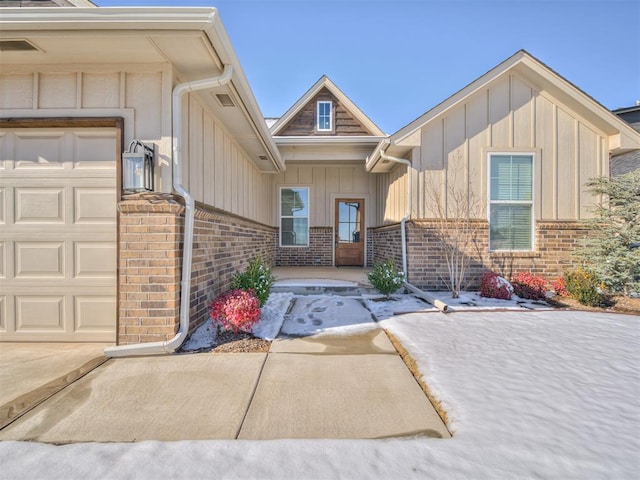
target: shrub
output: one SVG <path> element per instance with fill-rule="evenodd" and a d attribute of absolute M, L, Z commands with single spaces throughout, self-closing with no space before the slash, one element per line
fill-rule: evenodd
<path fill-rule="evenodd" d="M 260 257 L 257 257 L 250 261 L 246 270 L 242 273 L 236 273 L 232 279 L 231 288 L 248 291 L 252 289 L 259 300 L 261 307 L 265 303 L 269 296 L 271 288 L 275 281 L 270 268 L 264 265 Z"/>
<path fill-rule="evenodd" d="M 514 292 L 518 297 L 533 300 L 540 300 L 546 298 L 547 285 L 545 280 L 541 277 L 533 275 L 531 272 L 517 272 L 512 278 L 511 282 Z"/>
<path fill-rule="evenodd" d="M 404 273 L 397 271 L 395 263 L 391 258 L 375 265 L 373 271 L 368 274 L 368 278 L 371 283 L 379 292 L 387 297 L 392 293 L 399 289 L 404 284 Z"/>
<path fill-rule="evenodd" d="M 231 290 L 216 297 L 212 303 L 210 316 L 214 324 L 220 325 L 227 330 L 231 330 L 235 333 L 241 330 L 247 332 L 251 332 L 252 328 L 260 319 L 260 305 L 259 300 L 252 290 L 247 291 L 243 290 Z"/>
<path fill-rule="evenodd" d="M 566 275 L 566 288 L 570 296 L 574 298 L 584 305 L 593 306 L 599 306 L 605 303 L 607 298 L 602 289 L 603 286 L 595 272 L 580 267 Z"/>
<path fill-rule="evenodd" d="M 564 297 L 569 297 L 569 292 L 567 291 L 565 278 L 563 277 L 557 277 L 551 284 L 551 286 L 557 295 Z"/>
<path fill-rule="evenodd" d="M 507 300 L 511 299 L 513 288 L 507 280 L 493 272 L 487 272 L 481 277 L 480 290 L 480 296 L 488 298 L 493 298 Z"/>

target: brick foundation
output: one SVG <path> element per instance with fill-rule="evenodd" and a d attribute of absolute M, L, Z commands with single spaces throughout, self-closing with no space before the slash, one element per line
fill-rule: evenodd
<path fill-rule="evenodd" d="M 309 247 L 281 247 L 279 245 L 276 249 L 276 266 L 333 266 L 333 229 L 330 227 L 309 227 Z M 276 234 L 276 245 L 280 244 Z"/>
<path fill-rule="evenodd" d="M 489 226 L 487 221 L 478 221 L 476 240 L 467 253 L 471 260 L 468 270 L 468 288 L 477 288 L 480 276 L 489 269 L 509 278 L 518 271 L 527 271 L 551 280 L 571 267 L 573 259 L 573 253 L 581 240 L 589 231 L 583 224 L 576 222 L 536 222 L 536 249 L 532 252 L 489 252 L 488 246 Z M 443 290 L 447 288 L 442 278 L 447 275 L 446 262 L 438 242 L 436 232 L 437 223 L 428 221 L 412 221 L 407 223 L 408 257 L 409 281 L 420 288 Z M 378 245 L 376 242 L 376 255 L 380 256 Z M 399 226 L 397 237 L 399 243 Z"/>
<path fill-rule="evenodd" d="M 382 262 L 388 259 L 393 259 L 398 267 L 402 267 L 402 253 L 401 232 L 400 223 L 392 225 L 370 229 L 371 246 L 372 252 L 370 258 L 370 265 Z"/>
<path fill-rule="evenodd" d="M 181 278 L 184 208 L 179 202 L 163 197 L 150 197 L 126 199 L 119 204 L 119 303 L 118 344 L 125 344 L 168 340 L 174 336 L 179 325 L 180 285 Z M 234 273 L 243 270 L 251 259 L 259 255 L 265 263 L 272 266 L 275 260 L 276 229 L 233 216 L 198 204 L 195 215 L 190 311 L 190 328 L 195 328 L 208 318 L 208 304 L 215 295 L 228 289 Z"/>

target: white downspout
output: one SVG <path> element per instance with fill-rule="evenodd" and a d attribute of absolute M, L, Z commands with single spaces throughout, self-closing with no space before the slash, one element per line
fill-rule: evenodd
<path fill-rule="evenodd" d="M 408 282 L 407 244 L 406 241 L 406 221 L 411 217 L 411 181 L 409 177 L 409 168 L 412 164 L 409 160 L 388 155 L 381 148 L 380 153 L 381 159 L 402 164 L 407 166 L 407 210 L 405 215 L 401 220 L 401 234 L 403 271 L 405 275 L 405 287 L 415 294 L 423 298 L 432 304 L 437 308 L 443 312 L 448 312 L 448 305 L 435 297 L 419 289 Z M 388 145 L 388 139 L 385 143 Z"/>
<path fill-rule="evenodd" d="M 171 353 L 178 349 L 186 338 L 189 327 L 190 296 L 195 204 L 193 197 L 182 184 L 182 166 L 181 162 L 182 142 L 182 96 L 187 92 L 213 88 L 225 85 L 231 80 L 233 72 L 232 65 L 225 65 L 223 73 L 217 77 L 178 84 L 174 87 L 172 97 L 173 157 L 172 161 L 173 173 L 173 189 L 185 200 L 185 231 L 183 245 L 183 253 L 180 306 L 180 323 L 178 331 L 172 339 L 162 342 L 154 342 L 111 347 L 105 349 L 105 356 L 110 357 L 116 357 L 162 353 Z"/>

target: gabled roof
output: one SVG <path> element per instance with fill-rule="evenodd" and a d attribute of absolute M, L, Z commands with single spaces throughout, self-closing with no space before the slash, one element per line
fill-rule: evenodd
<path fill-rule="evenodd" d="M 290 109 L 271 126 L 271 132 L 273 136 L 277 136 L 283 129 L 324 87 L 338 99 L 338 100 L 351 114 L 355 118 L 374 136 L 387 136 L 324 74 Z"/>
<path fill-rule="evenodd" d="M 402 147 L 416 146 L 415 142 L 420 138 L 416 133 L 428 123 L 464 102 L 474 93 L 483 89 L 498 78 L 511 72 L 517 72 L 530 81 L 540 90 L 546 91 L 563 102 L 610 137 L 610 148 L 614 154 L 640 148 L 640 135 L 625 122 L 584 92 L 540 61 L 524 50 L 520 50 L 510 57 L 441 103 L 390 136 L 389 148 L 392 155 L 402 154 Z M 367 170 L 371 170 L 380 159 L 379 152 L 385 145 L 381 145 L 370 158 L 367 164 Z"/>

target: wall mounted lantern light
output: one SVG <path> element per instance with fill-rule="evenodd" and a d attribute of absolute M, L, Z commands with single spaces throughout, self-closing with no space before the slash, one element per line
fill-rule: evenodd
<path fill-rule="evenodd" d="M 127 151 L 122 154 L 122 187 L 125 192 L 138 192 L 153 191 L 153 183 L 154 177 L 153 172 L 154 144 L 146 145 L 139 140 L 132 140 L 129 145 Z"/>

